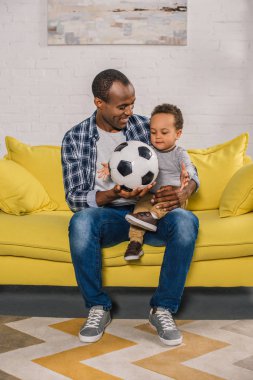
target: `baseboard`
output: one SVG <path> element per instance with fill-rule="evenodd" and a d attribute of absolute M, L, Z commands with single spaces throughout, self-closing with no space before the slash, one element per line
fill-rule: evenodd
<path fill-rule="evenodd" d="M 2 285 L 0 288 L 0 315 L 36 316 L 59 317 L 67 317 L 71 318 L 80 317 L 86 317 L 88 311 L 85 307 L 82 297 L 77 287 L 39 286 L 26 286 Z M 180 307 L 178 311 L 175 315 L 177 319 L 253 319 L 253 287 L 236 287 L 232 288 L 214 287 L 210 288 L 202 287 L 187 287 L 184 291 Z M 147 318 L 150 309 L 149 302 L 155 288 L 106 287 L 105 290 L 110 296 L 113 303 L 112 316 L 116 318 Z"/>

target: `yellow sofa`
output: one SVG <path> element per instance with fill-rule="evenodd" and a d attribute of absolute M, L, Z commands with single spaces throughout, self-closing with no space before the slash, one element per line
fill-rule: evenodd
<path fill-rule="evenodd" d="M 60 154 L 60 146 L 30 146 L 10 137 L 6 137 L 7 154 L 0 162 L 0 284 L 31 285 L 51 285 L 70 286 L 77 285 L 71 260 L 68 238 L 68 226 L 72 213 L 65 201 Z M 253 166 L 252 160 L 246 153 L 249 134 L 245 133 L 228 142 L 205 149 L 190 149 L 189 153 L 199 172 L 201 187 L 192 197 L 187 207 L 199 217 L 200 228 L 192 263 L 187 278 L 186 286 L 217 286 L 222 287 L 245 286 L 253 286 L 253 176 L 249 179 Z M 128 263 L 122 258 L 128 242 L 124 242 L 114 247 L 102 249 L 103 271 L 103 285 L 108 286 L 131 286 L 153 287 L 157 286 L 164 248 L 160 247 L 144 246 L 144 255 L 138 262 Z"/>

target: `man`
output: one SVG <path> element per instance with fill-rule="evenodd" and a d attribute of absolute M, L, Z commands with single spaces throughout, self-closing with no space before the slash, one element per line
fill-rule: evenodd
<path fill-rule="evenodd" d="M 149 122 L 148 118 L 133 114 L 135 95 L 134 87 L 125 75 L 116 70 L 109 69 L 98 74 L 93 81 L 92 88 L 96 110 L 91 117 L 76 125 L 65 134 L 62 144 L 62 162 L 66 199 L 71 209 L 74 213 L 69 223 L 69 237 L 71 254 L 77 282 L 89 312 L 87 320 L 79 332 L 79 337 L 82 342 L 94 342 L 100 339 L 106 326 L 111 322 L 110 311 L 112 306 L 111 299 L 102 289 L 102 270 L 101 247 L 109 247 L 128 240 L 129 225 L 125 218 L 126 214 L 133 211 L 136 199 L 144 196 L 152 186 L 127 192 L 111 181 L 104 182 L 99 176 L 97 172 L 102 162 L 108 162 L 111 154 L 117 145 L 127 140 L 137 140 L 150 144 Z M 182 343 L 182 336 L 175 323 L 172 314 L 178 310 L 188 270 L 191 262 L 198 231 L 198 220 L 196 216 L 180 207 L 199 186 L 199 181 L 197 173 L 182 190 L 173 190 L 169 187 L 164 187 L 161 192 L 155 194 L 152 203 L 167 202 L 164 206 L 169 212 L 163 219 L 159 220 L 156 233 L 146 232 L 144 243 L 155 246 L 166 245 L 158 286 L 150 301 L 151 310 L 149 317 L 150 323 L 155 327 L 162 342 L 168 345 L 176 345 Z"/>

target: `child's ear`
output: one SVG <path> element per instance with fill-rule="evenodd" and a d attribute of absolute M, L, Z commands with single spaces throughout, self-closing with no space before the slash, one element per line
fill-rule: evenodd
<path fill-rule="evenodd" d="M 179 139 L 181 137 L 182 133 L 182 129 L 178 129 L 180 130 L 177 130 L 176 135 L 176 139 Z"/>

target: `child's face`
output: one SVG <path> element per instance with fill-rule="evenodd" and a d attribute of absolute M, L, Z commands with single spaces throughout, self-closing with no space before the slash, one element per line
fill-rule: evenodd
<path fill-rule="evenodd" d="M 176 141 L 180 137 L 182 133 L 182 129 L 180 130 L 176 130 L 175 125 L 175 119 L 174 115 L 170 114 L 163 113 L 159 113 L 154 115 L 151 119 L 150 124 L 151 142 L 154 147 L 159 150 L 166 150 L 171 148 L 175 145 Z"/>

